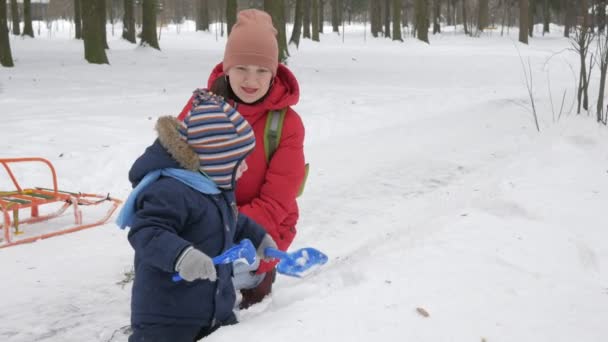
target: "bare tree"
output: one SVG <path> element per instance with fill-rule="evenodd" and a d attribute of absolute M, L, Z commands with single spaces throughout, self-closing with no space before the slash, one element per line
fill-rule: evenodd
<path fill-rule="evenodd" d="M 142 5 L 142 29 L 141 36 L 140 45 L 145 46 L 149 46 L 156 49 L 160 50 L 158 39 L 156 31 L 157 27 L 157 0 L 143 0 Z"/>
<path fill-rule="evenodd" d="M 441 11 L 441 1 L 439 0 L 434 0 L 433 3 L 433 34 L 441 33 L 440 23 Z"/>
<path fill-rule="evenodd" d="M 595 38 L 593 33 L 587 25 L 589 24 L 583 18 L 583 24 L 579 27 L 574 28 L 574 35 L 569 39 L 574 51 L 579 55 L 580 70 L 579 68 L 579 77 L 577 91 L 577 114 L 581 113 L 581 105 L 583 109 L 588 110 L 588 87 L 592 69 L 594 55 L 590 54 L 589 72 L 587 69 L 586 61 L 589 54 L 589 48 Z"/>
<path fill-rule="evenodd" d="M 468 24 L 467 5 L 467 0 L 461 0 L 462 6 L 462 21 L 464 29 L 465 35 L 467 35 L 471 34 L 471 33 L 468 28 Z"/>
<path fill-rule="evenodd" d="M 390 12 L 391 5 L 391 1 L 389 0 L 385 0 L 384 3 L 383 10 L 384 8 L 384 37 L 389 38 L 391 37 L 390 29 L 391 27 L 390 23 L 391 19 Z"/>
<path fill-rule="evenodd" d="M 136 39 L 134 11 L 134 4 L 133 0 L 123 0 L 124 9 L 123 20 L 123 25 L 122 38 L 132 43 L 136 44 Z M 74 1 L 80 1 L 76 0 Z"/>
<path fill-rule="evenodd" d="M 289 43 L 289 44 L 294 43 L 298 48 L 301 34 L 303 11 L 304 0 L 296 0 L 294 20 L 294 24 L 291 37 Z"/>
<path fill-rule="evenodd" d="M 23 10 L 24 26 L 22 35 L 25 36 L 29 36 L 33 38 L 34 36 L 32 23 L 31 8 L 31 0 L 23 0 Z"/>
<path fill-rule="evenodd" d="M 597 115 L 596 117 L 598 122 L 600 122 L 607 126 L 608 122 L 608 110 L 604 106 L 604 95 L 605 91 L 606 77 L 608 66 L 608 35 L 604 32 L 600 32 L 598 39 L 598 48 L 600 68 L 600 76 L 599 91 L 596 110 Z"/>
<path fill-rule="evenodd" d="M 489 23 L 489 4 L 488 0 L 479 0 L 478 3 L 478 14 L 477 27 L 478 31 L 483 32 L 483 30 L 487 28 Z"/>
<path fill-rule="evenodd" d="M 196 31 L 209 31 L 209 11 L 208 0 L 197 0 L 196 5 L 196 14 L 197 12 L 196 21 Z"/>
<path fill-rule="evenodd" d="M 17 36 L 20 35 L 20 18 L 18 8 L 17 0 L 10 0 L 11 15 L 12 21 L 12 34 Z"/>
<path fill-rule="evenodd" d="M 607 1 L 605 0 L 598 0 L 597 11 L 597 20 L 598 32 L 601 33 L 605 32 L 606 24 L 606 9 Z"/>
<path fill-rule="evenodd" d="M 8 29 L 7 22 L 7 9 L 6 0 L 0 0 L 0 64 L 5 67 L 14 67 L 10 45 Z"/>
<path fill-rule="evenodd" d="M 373 37 L 378 37 L 378 33 L 381 32 L 381 3 L 378 1 L 371 1 L 370 5 L 371 29 L 371 33 Z"/>
<path fill-rule="evenodd" d="M 429 17 L 428 2 L 425 0 L 415 0 L 415 10 L 416 26 L 417 38 L 422 41 L 429 43 L 428 34 L 429 21 Z"/>
<path fill-rule="evenodd" d="M 543 35 L 550 32 L 550 19 L 551 21 L 550 14 L 550 7 L 549 0 L 543 0 Z"/>
<path fill-rule="evenodd" d="M 85 58 L 89 63 L 98 64 L 109 64 L 105 51 L 103 36 L 99 22 L 100 12 L 106 7 L 101 3 L 106 1 L 104 0 L 82 0 L 82 17 Z"/>
<path fill-rule="evenodd" d="M 528 44 L 528 17 L 529 19 L 528 12 L 528 0 L 519 0 L 520 15 L 519 20 L 519 40 L 521 43 Z"/>
<path fill-rule="evenodd" d="M 401 33 L 401 10 L 402 2 L 399 0 L 392 0 L 392 14 L 393 36 L 393 41 L 397 40 L 403 42 L 402 34 Z"/>
<path fill-rule="evenodd" d="M 83 39 L 82 24 L 82 15 L 81 4 L 82 0 L 74 0 L 74 13 L 75 35 L 75 39 Z"/>
<path fill-rule="evenodd" d="M 311 37 L 311 0 L 304 0 L 304 4 L 303 23 L 303 38 L 307 38 L 310 39 Z"/>
<path fill-rule="evenodd" d="M 319 0 L 319 33 L 324 33 L 324 15 L 325 1 L 323 0 Z"/>
<path fill-rule="evenodd" d="M 235 0 L 227 0 L 226 5 L 226 18 L 228 34 L 229 36 L 233 25 L 236 23 L 237 7 L 237 1 Z"/>
<path fill-rule="evenodd" d="M 278 32 L 277 38 L 278 40 L 279 55 L 278 57 L 280 62 L 285 62 L 289 54 L 286 37 L 285 10 L 285 4 L 283 0 L 264 0 L 264 10 L 271 15 L 274 26 Z"/>
<path fill-rule="evenodd" d="M 312 25 L 312 40 L 315 41 L 319 42 L 320 41 L 319 36 L 319 0 L 312 0 L 312 19 L 311 17 Z"/>
<path fill-rule="evenodd" d="M 340 31 L 340 21 L 338 16 L 338 12 L 342 9 L 339 8 L 339 3 L 341 3 L 337 0 L 331 0 L 331 28 L 333 32 L 335 32 L 339 33 Z"/>

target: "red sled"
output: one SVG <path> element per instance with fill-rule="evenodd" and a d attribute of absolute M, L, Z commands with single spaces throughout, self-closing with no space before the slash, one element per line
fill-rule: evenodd
<path fill-rule="evenodd" d="M 32 158 L 0 158 L 0 163 L 13 184 L 13 189 L 8 191 L 0 191 L 0 208 L 2 212 L 3 222 L 0 226 L 0 248 L 22 244 L 74 232 L 101 225 L 107 222 L 121 203 L 118 199 L 112 198 L 108 195 L 103 195 L 63 191 L 58 189 L 55 169 L 49 160 L 34 157 Z M 26 162 L 42 163 L 49 167 L 52 178 L 52 188 L 39 187 L 29 188 L 22 187 L 15 176 L 11 165 Z M 67 227 L 51 229 L 37 225 L 32 225 L 26 230 L 22 229 L 24 225 L 60 218 L 71 206 L 73 212 L 74 224 Z M 82 206 L 95 206 L 104 205 L 108 206 L 107 210 L 98 220 L 91 222 L 83 222 Z M 29 216 L 20 218 L 20 213 L 29 212 Z"/>

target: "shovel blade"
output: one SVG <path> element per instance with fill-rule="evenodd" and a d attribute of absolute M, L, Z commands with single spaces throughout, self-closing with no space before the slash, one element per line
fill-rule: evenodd
<path fill-rule="evenodd" d="M 307 247 L 308 248 L 303 248 L 293 252 L 283 254 L 280 261 L 277 265 L 277 272 L 289 276 L 301 278 L 308 274 L 318 267 L 324 264 L 328 261 L 328 256 L 315 248 Z"/>

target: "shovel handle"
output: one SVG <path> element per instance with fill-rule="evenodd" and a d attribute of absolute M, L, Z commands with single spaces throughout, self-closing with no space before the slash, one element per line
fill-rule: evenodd
<path fill-rule="evenodd" d="M 287 253 L 271 247 L 267 247 L 264 251 L 265 256 L 269 258 L 281 259 L 281 260 L 289 258 L 289 254 Z"/>

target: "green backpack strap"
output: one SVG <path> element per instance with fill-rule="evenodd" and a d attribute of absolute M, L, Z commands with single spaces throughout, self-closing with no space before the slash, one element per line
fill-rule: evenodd
<path fill-rule="evenodd" d="M 272 157 L 272 156 L 278 147 L 281 137 L 284 120 L 287 112 L 287 108 L 282 109 L 270 111 L 267 116 L 264 134 L 264 144 L 265 154 L 267 165 Z M 305 166 L 305 175 L 299 189 L 298 196 L 300 196 L 304 190 L 306 180 L 308 176 L 309 165 L 308 162 Z"/>
<path fill-rule="evenodd" d="M 267 117 L 264 134 L 264 146 L 265 150 L 266 162 L 269 163 L 272 156 L 278 147 L 280 140 L 282 132 L 283 124 L 287 110 L 286 108 L 279 111 L 278 110 L 270 111 Z"/>

